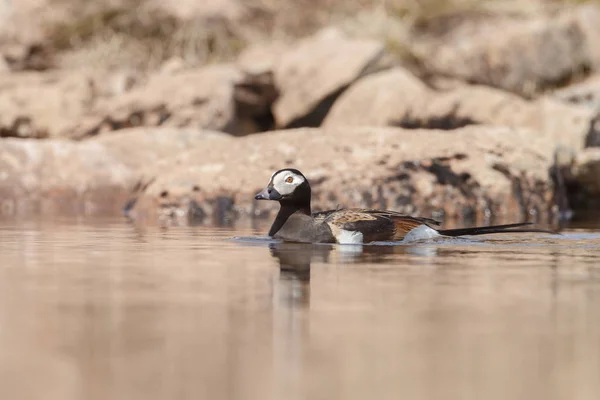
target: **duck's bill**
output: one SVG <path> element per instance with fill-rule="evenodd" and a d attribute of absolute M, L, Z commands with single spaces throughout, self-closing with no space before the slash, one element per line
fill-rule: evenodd
<path fill-rule="evenodd" d="M 263 191 L 262 191 L 255 196 L 255 200 L 278 200 L 282 198 L 282 196 L 278 191 L 273 188 L 266 187 Z"/>

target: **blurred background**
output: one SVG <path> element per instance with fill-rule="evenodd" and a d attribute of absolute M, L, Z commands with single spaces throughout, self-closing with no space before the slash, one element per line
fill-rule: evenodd
<path fill-rule="evenodd" d="M 594 1 L 512 0 L 276 0 L 155 1 L 151 0 L 3 0 L 0 4 L 0 153 L 2 212 L 9 215 L 55 214 L 114 215 L 199 221 L 229 221 L 263 212 L 250 195 L 264 184 L 272 172 L 284 167 L 298 167 L 314 181 L 317 209 L 345 205 L 387 208 L 449 220 L 484 221 L 520 218 L 553 223 L 594 212 L 600 195 L 598 111 L 600 107 L 600 4 Z"/>

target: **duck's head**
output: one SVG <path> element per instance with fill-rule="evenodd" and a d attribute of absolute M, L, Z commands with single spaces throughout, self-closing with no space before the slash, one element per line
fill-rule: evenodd
<path fill-rule="evenodd" d="M 255 200 L 274 200 L 283 203 L 306 203 L 310 204 L 311 191 L 309 183 L 305 176 L 299 171 L 295 169 L 282 169 L 273 174 L 266 188 L 255 196 Z"/>

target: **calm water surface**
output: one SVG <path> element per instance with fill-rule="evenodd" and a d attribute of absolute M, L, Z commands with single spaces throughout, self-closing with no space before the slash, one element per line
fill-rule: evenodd
<path fill-rule="evenodd" d="M 190 227 L 135 227 L 120 220 L 83 222 L 61 220 L 40 222 L 0 221 L 0 399 L 128 399 L 591 399 L 600 399 L 600 231 L 590 228 L 566 231 L 562 236 L 540 234 L 488 236 L 488 240 L 453 239 L 433 243 L 393 246 L 282 245 L 256 237 L 261 231 Z"/>

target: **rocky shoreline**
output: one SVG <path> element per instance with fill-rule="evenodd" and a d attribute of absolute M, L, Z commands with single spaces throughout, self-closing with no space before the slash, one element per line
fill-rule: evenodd
<path fill-rule="evenodd" d="M 525 17 L 490 16 L 462 20 L 441 31 L 419 27 L 412 30 L 413 51 L 430 55 L 413 64 L 398 56 L 382 39 L 352 35 L 338 27 L 327 27 L 290 43 L 275 40 L 250 44 L 232 60 L 195 66 L 173 57 L 151 71 L 112 67 L 105 70 L 70 69 L 60 65 L 33 69 L 31 61 L 15 62 L 10 50 L 21 45 L 23 57 L 46 42 L 38 38 L 28 42 L 0 32 L 0 59 L 6 66 L 0 73 L 0 208 L 1 215 L 125 215 L 133 219 L 175 220 L 187 223 L 223 223 L 246 217 L 264 217 L 273 207 L 255 202 L 252 195 L 265 185 L 271 173 L 283 167 L 298 167 L 312 180 L 315 210 L 343 206 L 384 208 L 451 221 L 530 220 L 549 223 L 599 209 L 600 199 L 600 7 L 586 4 L 545 14 Z"/>

